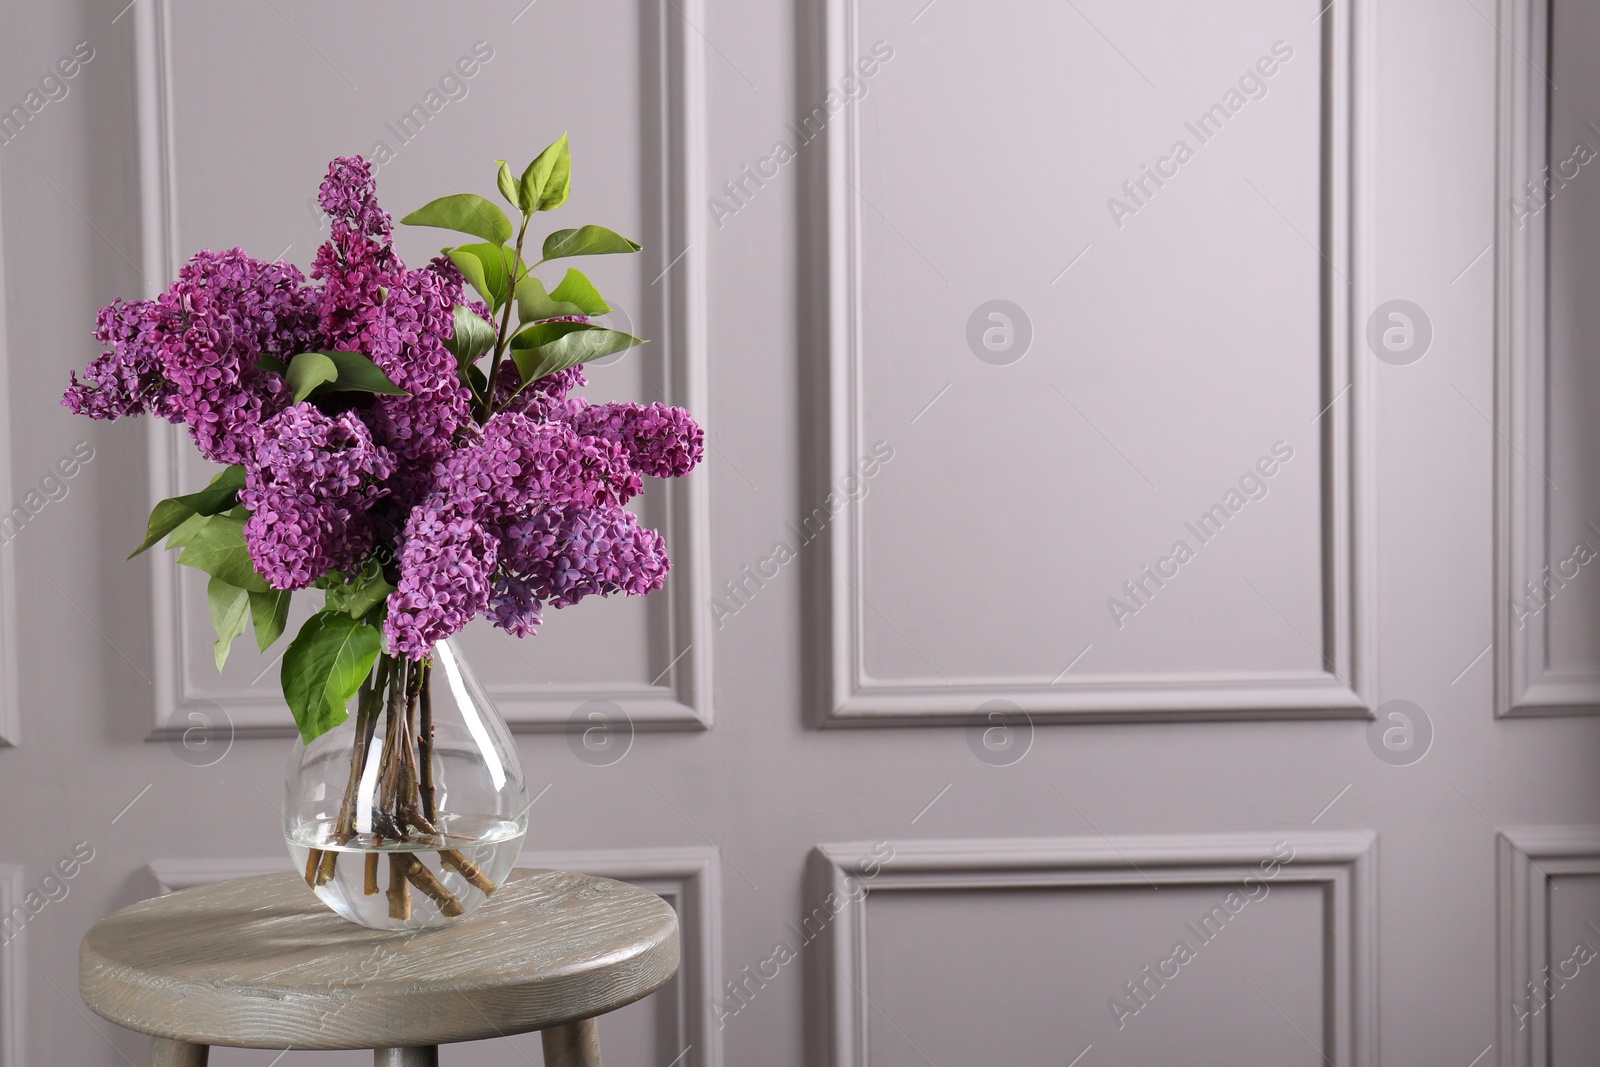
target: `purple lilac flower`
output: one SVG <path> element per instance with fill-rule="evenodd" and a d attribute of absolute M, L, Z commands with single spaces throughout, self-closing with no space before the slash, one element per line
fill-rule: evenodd
<path fill-rule="evenodd" d="M 257 446 L 248 466 L 246 485 L 239 493 L 239 502 L 252 512 L 243 532 L 256 570 L 276 589 L 302 589 L 313 583 L 331 569 L 354 573 L 374 547 L 370 508 L 386 491 L 376 484 L 392 474 L 395 462 L 387 449 L 374 444 L 368 427 L 350 410 L 331 417 L 304 401 L 273 417 L 260 427 Z"/>
<path fill-rule="evenodd" d="M 394 452 L 399 466 L 387 512 L 388 528 L 403 528 L 405 511 L 429 496 L 435 464 L 449 454 L 455 431 L 470 419 L 470 392 L 458 378 L 455 360 L 443 344 L 453 329 L 453 307 L 462 300 L 463 278 L 443 255 L 421 270 L 408 270 L 394 249 L 391 219 L 378 205 L 370 165 L 358 157 L 342 157 L 331 163 L 319 200 L 331 219 L 332 235 L 319 251 L 312 277 L 323 280 L 321 320 L 332 347 L 363 352 L 410 396 L 376 396 L 368 417 L 377 441 Z"/>
<path fill-rule="evenodd" d="M 607 596 L 616 592 L 643 596 L 661 587 L 670 567 L 663 540 L 658 532 L 640 526 L 636 515 L 616 506 L 559 511 L 548 508 L 508 526 L 501 540 L 501 564 L 507 574 L 526 581 L 531 595 L 558 608 L 569 606 L 590 595 Z"/>
<path fill-rule="evenodd" d="M 369 233 L 387 233 L 392 229 L 390 217 L 378 204 L 371 165 L 360 156 L 337 158 L 330 163 L 326 177 L 319 189 L 319 204 L 330 219 L 342 219 L 354 228 Z"/>
<path fill-rule="evenodd" d="M 441 480 L 452 495 L 480 515 L 505 516 L 527 511 L 536 506 L 585 507 L 624 503 L 640 491 L 641 484 L 620 447 L 603 439 L 581 436 L 564 422 L 539 422 L 517 412 L 497 413 L 483 428 L 481 440 L 472 447 L 455 451 Z"/>
<path fill-rule="evenodd" d="M 312 277 L 324 282 L 319 294 L 323 329 L 335 346 L 356 338 L 382 305 L 384 288 L 395 283 L 405 268 L 393 248 L 391 218 L 378 204 L 370 164 L 359 157 L 339 157 L 331 163 L 319 193 L 319 203 L 330 218 L 331 234 L 316 255 Z"/>
<path fill-rule="evenodd" d="M 704 434 L 687 410 L 662 404 L 608 403 L 581 407 L 570 418 L 570 423 L 580 435 L 601 437 L 622 447 L 628 455 L 630 465 L 641 474 L 662 478 L 677 477 L 688 473 L 702 459 Z"/>
<path fill-rule="evenodd" d="M 157 328 L 163 317 L 159 304 L 152 300 L 117 301 L 99 310 L 94 336 L 107 350 L 88 365 L 81 380 L 75 371 L 62 403 L 75 413 L 98 419 L 113 419 L 147 413 L 179 422 L 183 417 L 172 401 L 175 389 L 164 377 Z"/>
<path fill-rule="evenodd" d="M 453 307 L 460 301 L 463 280 L 453 264 L 442 257 L 421 270 L 407 271 L 389 291 L 382 314 L 370 322 L 359 338 L 359 346 L 408 396 L 375 396 L 369 418 L 376 438 L 395 452 L 398 462 L 394 505 L 402 513 L 428 496 L 432 491 L 435 466 L 450 454 L 456 431 L 471 423 L 471 393 L 458 377 L 456 360 L 443 343 L 453 330 Z"/>
<path fill-rule="evenodd" d="M 639 491 L 640 483 L 619 447 L 599 439 L 581 437 L 562 422 L 537 422 L 514 412 L 493 416 L 473 443 L 458 449 L 436 468 L 436 488 L 428 501 L 414 509 L 404 531 L 398 591 L 390 596 L 386 628 L 393 650 L 418 659 L 438 640 L 455 632 L 489 603 L 489 579 L 495 567 L 497 540 L 489 530 L 544 508 L 587 508 L 624 502 Z M 468 547 L 478 554 L 470 562 L 462 554 Z"/>
<path fill-rule="evenodd" d="M 517 637 L 534 636 L 542 622 L 542 605 L 536 595 L 531 581 L 502 572 L 494 579 L 493 590 L 487 614 L 493 624 Z"/>
<path fill-rule="evenodd" d="M 256 425 L 288 405 L 289 392 L 281 375 L 258 367 L 263 355 L 282 359 L 314 344 L 317 335 L 314 292 L 294 265 L 256 261 L 239 249 L 198 253 L 182 270 L 177 281 L 156 300 L 111 305 L 100 313 L 95 336 L 111 349 L 89 366 L 82 382 L 75 375 L 62 403 L 74 411 L 105 419 L 146 412 L 187 424 L 201 454 L 219 463 L 241 463 L 249 453 Z"/>
<path fill-rule="evenodd" d="M 496 562 L 497 543 L 482 524 L 453 502 L 432 500 L 412 510 L 406 531 L 406 545 L 399 560 L 400 580 L 396 591 L 389 596 L 385 630 L 392 654 L 416 659 L 430 655 L 435 643 L 456 633 L 488 605 L 491 578 Z"/>

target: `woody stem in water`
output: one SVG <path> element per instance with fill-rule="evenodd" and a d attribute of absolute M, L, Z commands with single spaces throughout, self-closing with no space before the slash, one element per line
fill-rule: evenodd
<path fill-rule="evenodd" d="M 346 789 L 332 832 L 332 842 L 341 847 L 360 836 L 356 825 L 363 782 L 369 778 L 368 762 L 381 717 L 384 731 L 376 772 L 370 776 L 377 783 L 376 796 L 371 798 L 371 833 L 375 844 L 414 845 L 419 835 L 433 839 L 429 844 L 445 845 L 445 836 L 437 822 L 433 745 L 432 663 L 427 660 L 416 662 L 383 654 L 360 691 Z M 465 913 L 460 899 L 411 851 L 389 851 L 389 917 L 403 921 L 411 919 L 413 886 L 432 900 L 447 917 Z M 497 889 L 496 883 L 458 849 L 440 847 L 438 853 L 443 870 L 454 871 L 486 895 Z M 312 849 L 306 862 L 305 879 L 313 888 L 329 883 L 336 873 L 338 848 Z M 362 890 L 368 897 L 380 892 L 378 852 L 365 855 Z"/>

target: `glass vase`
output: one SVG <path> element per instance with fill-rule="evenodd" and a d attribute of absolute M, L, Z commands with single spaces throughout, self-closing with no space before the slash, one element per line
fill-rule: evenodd
<path fill-rule="evenodd" d="M 470 913 L 489 897 L 514 866 L 527 826 L 527 789 L 508 728 L 455 645 L 446 640 L 421 662 L 381 654 L 341 724 L 305 745 L 296 739 L 286 778 L 284 833 L 294 863 L 316 895 L 343 918 L 375 929 L 402 930 L 438 926 Z"/>

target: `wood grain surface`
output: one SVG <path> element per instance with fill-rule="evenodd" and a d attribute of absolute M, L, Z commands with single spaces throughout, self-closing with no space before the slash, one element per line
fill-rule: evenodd
<path fill-rule="evenodd" d="M 565 872 L 518 869 L 477 913 L 441 929 L 396 933 L 372 930 L 347 922 L 328 910 L 293 872 L 209 884 L 137 903 L 95 924 L 81 943 L 81 994 L 90 1008 L 112 1022 L 146 1034 L 211 1045 L 267 1048 L 344 1049 L 470 1041 L 537 1030 L 609 1012 L 651 993 L 671 979 L 679 963 L 678 922 L 672 907 L 648 891 L 616 881 Z"/>
<path fill-rule="evenodd" d="M 209 1056 L 209 1046 L 193 1044 L 157 1037 L 152 1039 L 151 1047 L 147 1062 L 147 1067 L 207 1067 Z"/>
<path fill-rule="evenodd" d="M 544 1067 L 602 1067 L 597 1026 L 595 1019 L 587 1019 L 568 1025 L 546 1030 L 541 1034 L 541 1039 Z"/>

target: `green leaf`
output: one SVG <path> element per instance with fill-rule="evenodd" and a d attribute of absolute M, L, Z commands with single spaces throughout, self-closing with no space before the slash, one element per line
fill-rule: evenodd
<path fill-rule="evenodd" d="M 287 363 L 283 360 L 275 356 L 264 354 L 258 358 L 257 369 L 282 375 L 286 373 Z"/>
<path fill-rule="evenodd" d="M 281 636 L 285 629 L 292 595 L 291 590 L 271 590 L 265 593 L 249 592 L 250 608 L 258 650 L 263 652 Z"/>
<path fill-rule="evenodd" d="M 589 328 L 588 324 L 568 321 L 550 321 L 526 325 L 513 336 L 509 346 L 512 350 L 523 349 L 531 350 L 551 342 L 567 334 Z"/>
<path fill-rule="evenodd" d="M 522 331 L 512 340 L 512 354 L 525 382 L 532 382 L 569 367 L 601 358 L 646 342 L 628 334 L 587 323 L 563 322 L 540 323 Z"/>
<path fill-rule="evenodd" d="M 212 515 L 231 508 L 236 501 L 238 491 L 245 484 L 245 468 L 240 465 L 232 465 L 219 472 L 205 489 L 192 494 L 163 500 L 156 505 L 149 518 L 145 538 L 126 559 L 139 555 L 192 517 Z"/>
<path fill-rule="evenodd" d="M 550 295 L 552 300 L 576 306 L 581 310 L 577 313 L 585 315 L 597 315 L 609 313 L 611 309 L 587 277 L 575 268 L 569 268 L 563 280 Z"/>
<path fill-rule="evenodd" d="M 458 305 L 453 309 L 454 321 L 452 337 L 445 341 L 446 348 L 455 355 L 459 367 L 470 365 L 491 349 L 496 337 L 496 329 L 464 305 Z"/>
<path fill-rule="evenodd" d="M 373 560 L 361 573 L 347 583 L 332 584 L 326 591 L 326 608 L 342 611 L 355 618 L 360 619 L 386 600 L 396 588 L 384 578 L 381 567 Z"/>
<path fill-rule="evenodd" d="M 223 669 L 234 640 L 244 632 L 249 620 L 250 593 L 227 583 L 214 576 L 208 583 L 207 592 L 211 617 L 217 637 L 214 647 L 214 658 L 218 672 Z"/>
<path fill-rule="evenodd" d="M 493 311 L 496 302 L 493 297 L 494 287 L 489 284 L 487 272 L 482 260 L 475 254 L 462 252 L 458 249 L 444 249 L 445 253 L 463 275 L 466 281 L 471 284 Z"/>
<path fill-rule="evenodd" d="M 332 359 L 322 352 L 305 352 L 292 357 L 285 377 L 293 392 L 293 401 L 298 404 L 312 394 L 318 387 L 335 381 L 338 377 L 338 368 Z"/>
<path fill-rule="evenodd" d="M 514 176 L 505 160 L 498 160 L 497 186 L 502 196 L 510 203 L 520 207 L 519 198 L 520 184 Z M 527 208 L 522 208 L 525 213 Z"/>
<path fill-rule="evenodd" d="M 331 359 L 338 371 L 336 380 L 327 386 L 327 391 L 359 391 L 385 395 L 410 396 L 408 392 L 399 388 L 370 358 L 359 352 L 341 350 L 319 353 Z"/>
<path fill-rule="evenodd" d="M 176 498 L 160 501 L 149 515 L 146 536 L 136 548 L 125 557 L 125 562 L 141 554 L 163 537 L 181 530 L 193 520 L 205 518 L 178 502 Z M 181 542 L 169 539 L 168 548 L 180 547 Z"/>
<path fill-rule="evenodd" d="M 575 303 L 557 302 L 546 290 L 542 280 L 530 274 L 517 285 L 515 294 L 518 306 L 518 316 L 523 323 L 531 323 L 543 320 L 584 314 Z"/>
<path fill-rule="evenodd" d="M 357 391 L 390 395 L 406 396 L 410 394 L 400 388 L 369 358 L 358 351 L 333 351 L 300 353 L 292 358 L 286 378 L 294 392 L 294 401 L 298 403 L 321 392 L 338 391 Z"/>
<path fill-rule="evenodd" d="M 538 208 L 542 211 L 549 211 L 561 207 L 567 200 L 570 192 L 571 164 L 565 133 L 561 140 L 561 151 L 546 183 Z"/>
<path fill-rule="evenodd" d="M 575 229 L 557 230 L 546 237 L 542 251 L 542 258 L 548 260 L 584 255 L 638 252 L 643 246 L 604 227 L 593 225 L 588 225 Z"/>
<path fill-rule="evenodd" d="M 343 722 L 348 716 L 346 705 L 370 673 L 381 647 L 381 631 L 338 610 L 324 610 L 309 618 L 285 652 L 281 670 L 281 687 L 305 744 Z"/>
<path fill-rule="evenodd" d="M 566 276 L 553 292 L 547 293 L 541 280 L 531 275 L 523 279 L 516 288 L 519 318 L 525 323 L 569 316 L 587 316 L 607 313 L 611 310 L 587 278 L 575 269 L 569 269 Z"/>
<path fill-rule="evenodd" d="M 203 571 L 231 585 L 253 592 L 267 592 L 270 588 L 262 577 L 255 571 L 243 534 L 245 519 L 235 516 L 219 514 L 211 516 L 188 537 L 186 545 L 177 562 Z"/>
<path fill-rule="evenodd" d="M 552 210 L 566 201 L 570 187 L 570 153 L 567 134 L 563 133 L 561 137 L 543 150 L 528 167 L 521 178 L 519 204 L 526 213 L 535 210 Z"/>
<path fill-rule="evenodd" d="M 234 506 L 238 492 L 246 483 L 246 471 L 244 466 L 235 464 L 225 468 L 212 478 L 205 489 L 174 499 L 200 515 L 217 514 Z"/>
<path fill-rule="evenodd" d="M 510 283 L 507 271 L 507 265 L 511 250 L 495 244 L 474 244 L 446 250 L 446 254 L 489 305 L 492 311 L 498 311 L 505 303 L 510 291 Z"/>
<path fill-rule="evenodd" d="M 146 536 L 140 543 L 124 560 L 130 560 L 147 550 L 164 536 L 176 529 L 185 521 L 196 516 L 195 512 L 173 497 L 159 502 L 152 511 L 148 519 Z"/>
<path fill-rule="evenodd" d="M 465 381 L 476 396 L 485 397 L 489 395 L 487 376 L 479 366 L 473 364 L 464 368 L 462 374 Z"/>
<path fill-rule="evenodd" d="M 402 224 L 443 228 L 474 235 L 490 242 L 505 243 L 511 239 L 514 230 L 502 209 L 477 194 L 463 193 L 439 198 L 403 218 Z"/>
<path fill-rule="evenodd" d="M 194 514 L 180 523 L 167 538 L 166 548 L 170 550 L 186 547 L 209 520 L 210 516 Z"/>

